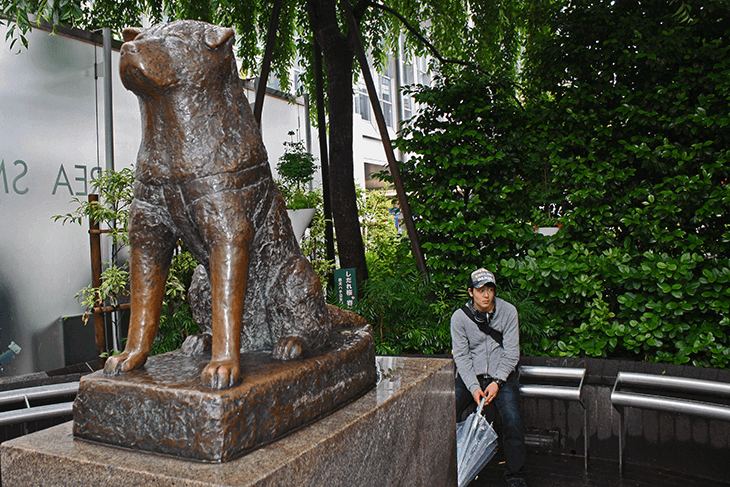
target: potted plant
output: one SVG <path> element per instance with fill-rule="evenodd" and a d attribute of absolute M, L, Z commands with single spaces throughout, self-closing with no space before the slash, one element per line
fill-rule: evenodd
<path fill-rule="evenodd" d="M 535 212 L 533 216 L 533 228 L 538 233 L 549 237 L 557 234 L 563 225 L 560 214 L 560 208 L 552 204 L 547 204 Z"/>
<path fill-rule="evenodd" d="M 277 166 L 279 179 L 277 183 L 286 201 L 288 213 L 296 237 L 299 242 L 313 216 L 320 197 L 319 193 L 307 187 L 312 180 L 316 169 L 314 156 L 306 150 L 302 141 L 284 141 L 285 152 L 279 159 Z M 287 134 L 293 138 L 295 132 L 291 131 Z"/>
<path fill-rule="evenodd" d="M 556 234 L 562 226 L 561 222 L 556 224 L 548 226 L 533 226 L 536 232 L 546 236 L 552 236 Z"/>

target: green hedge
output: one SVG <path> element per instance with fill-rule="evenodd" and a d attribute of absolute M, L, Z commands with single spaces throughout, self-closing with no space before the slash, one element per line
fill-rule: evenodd
<path fill-rule="evenodd" d="M 676 257 L 648 251 L 633 254 L 615 249 L 597 252 L 565 239 L 557 239 L 555 243 L 533 252 L 523 259 L 504 259 L 499 267 L 500 276 L 518 283 L 542 302 L 549 311 L 548 325 L 551 334 L 541 339 L 540 348 L 564 356 L 623 357 L 635 356 L 644 360 L 668 362 L 683 364 L 693 360 L 695 364 L 727 367 L 730 360 L 730 327 L 730 266 L 727 260 L 720 266 L 717 261 L 688 253 Z"/>
<path fill-rule="evenodd" d="M 421 88 L 413 94 L 422 107 L 397 141 L 401 150 L 414 155 L 400 167 L 433 279 L 444 288 L 460 290 L 469 269 L 484 265 L 494 269 L 517 305 L 536 303 L 538 311 L 523 319 L 523 351 L 569 356 L 635 357 L 646 360 L 726 367 L 728 363 L 730 306 L 730 115 L 730 32 L 727 4 L 718 0 L 693 2 L 689 17 L 676 17 L 677 6 L 669 2 L 572 2 L 567 6 L 560 4 L 532 26 L 525 45 L 524 84 L 520 89 L 498 76 L 464 72 L 443 74 L 434 88 Z M 537 234 L 534 227 L 561 224 L 561 229 L 553 238 Z"/>

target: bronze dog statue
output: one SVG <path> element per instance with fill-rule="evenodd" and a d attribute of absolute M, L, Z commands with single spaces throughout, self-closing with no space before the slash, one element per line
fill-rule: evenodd
<path fill-rule="evenodd" d="M 212 359 L 200 374 L 203 384 L 216 390 L 230 387 L 241 381 L 240 349 L 271 349 L 275 358 L 289 361 L 326 345 L 334 319 L 342 321 L 343 314 L 326 304 L 318 277 L 302 253 L 292 233 L 283 198 L 273 180 L 261 136 L 239 78 L 232 50 L 234 30 L 195 21 L 179 21 L 143 29 L 125 29 L 119 70 L 125 87 L 138 95 L 142 119 L 142 141 L 137 160 L 133 203 L 130 218 L 131 319 L 125 352 L 107 359 L 104 373 L 114 375 L 143 366 L 157 333 L 167 275 L 176 239 L 181 238 L 210 275 L 212 319 Z"/>

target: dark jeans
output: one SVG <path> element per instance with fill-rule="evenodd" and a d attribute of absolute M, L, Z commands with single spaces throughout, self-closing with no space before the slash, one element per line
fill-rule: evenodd
<path fill-rule="evenodd" d="M 521 399 L 517 374 L 513 372 L 508 378 L 504 386 L 499 391 L 492 403 L 496 405 L 502 427 L 498 433 L 502 441 L 506 466 L 505 478 L 509 479 L 513 477 L 522 477 L 526 454 L 524 435 L 524 429 L 521 416 Z M 460 376 L 457 373 L 455 385 L 457 422 L 459 421 L 462 413 L 469 405 L 474 403 L 473 397 L 466 387 Z M 491 383 L 491 379 L 479 375 L 480 385 L 483 391 Z"/>

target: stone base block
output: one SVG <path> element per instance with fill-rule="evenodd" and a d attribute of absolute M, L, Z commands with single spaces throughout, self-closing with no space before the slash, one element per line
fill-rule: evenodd
<path fill-rule="evenodd" d="M 377 378 L 373 340 L 370 326 L 348 330 L 337 330 L 333 332 L 331 349 L 310 358 L 284 362 L 272 359 L 269 352 L 244 353 L 241 358 L 242 384 L 218 392 L 201 385 L 200 373 L 210 360 L 210 353 L 191 357 L 178 351 L 151 357 L 141 369 L 116 376 L 106 376 L 101 370 L 81 379 L 74 407 L 74 435 L 79 438 L 123 447 L 203 461 L 227 461 L 328 414 L 358 397 L 374 386 Z"/>
<path fill-rule="evenodd" d="M 376 388 L 331 415 L 227 463 L 204 463 L 103 445 L 73 438 L 71 422 L 9 441 L 2 445 L 2 481 L 4 485 L 16 487 L 47 485 L 75 487 L 90 486 L 151 485 L 163 487 L 304 486 L 332 487 L 339 486 L 456 486 L 456 456 L 454 410 L 454 369 L 452 360 L 420 358 L 377 358 L 381 377 Z"/>

